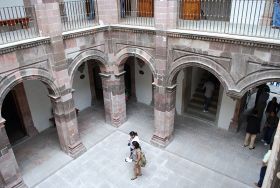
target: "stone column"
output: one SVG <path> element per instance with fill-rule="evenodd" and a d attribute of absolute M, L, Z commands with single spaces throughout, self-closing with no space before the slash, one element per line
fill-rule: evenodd
<path fill-rule="evenodd" d="M 9 142 L 8 136 L 7 136 L 4 123 L 5 123 L 5 120 L 0 117 L 0 187 L 7 188 L 14 188 L 12 187 L 22 188 L 27 187 L 23 181 L 20 174 L 18 165 L 14 155 L 14 153 Z"/>
<path fill-rule="evenodd" d="M 85 152 L 86 150 L 85 146 L 82 144 L 78 130 L 78 125 L 76 115 L 76 109 L 75 109 L 73 97 L 71 92 L 66 93 L 66 90 L 65 92 L 66 94 L 60 97 L 52 96 L 50 96 L 53 107 L 53 113 L 55 120 L 56 125 L 59 139 L 62 150 L 64 151 L 69 155 L 74 158 L 76 158 Z"/>
<path fill-rule="evenodd" d="M 265 177 L 263 183 L 262 188 L 278 188 L 278 185 L 274 185 L 277 180 L 277 166 L 280 162 L 280 121 L 278 124 L 278 127 L 274 138 L 272 151 L 270 157 Z"/>
<path fill-rule="evenodd" d="M 157 146 L 161 147 L 165 147 L 169 144 L 172 139 L 172 135 L 174 130 L 175 106 L 176 94 L 176 85 L 175 85 L 171 87 L 165 87 L 154 84 L 154 112 L 155 118 L 154 123 L 155 129 L 154 133 L 152 137 L 151 143 Z"/>
<path fill-rule="evenodd" d="M 236 99 L 236 104 L 234 114 L 232 119 L 230 123 L 229 129 L 230 131 L 237 132 L 239 129 L 240 114 L 241 108 L 241 99 Z"/>
<path fill-rule="evenodd" d="M 23 122 L 27 135 L 31 137 L 36 135 L 38 134 L 38 130 L 35 128 L 30 110 L 27 98 L 24 87 L 23 83 L 19 83 L 21 84 L 16 85 L 13 90 L 15 91 L 15 96 L 16 102 L 18 105 L 19 111 L 20 111 Z"/>
<path fill-rule="evenodd" d="M 125 72 L 121 72 L 123 73 L 113 75 L 111 74 L 107 74 L 99 73 L 102 78 L 102 85 L 103 89 L 104 103 L 106 122 L 116 127 L 118 127 L 126 121 L 126 110 L 125 91 L 124 76 Z"/>

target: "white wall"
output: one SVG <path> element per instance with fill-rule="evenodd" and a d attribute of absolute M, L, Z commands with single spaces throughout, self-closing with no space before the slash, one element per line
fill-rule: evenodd
<path fill-rule="evenodd" d="M 258 25 L 259 23 L 259 21 L 262 17 L 264 13 L 265 3 L 266 5 L 267 0 L 257 0 L 259 1 L 253 0 L 232 0 L 232 4 L 230 20 L 231 23 L 238 23 Z"/>
<path fill-rule="evenodd" d="M 176 96 L 176 112 L 181 115 L 182 114 L 183 96 L 183 88 L 184 74 L 183 70 L 181 70 L 178 75 L 177 78 Z"/>
<path fill-rule="evenodd" d="M 73 89 L 75 89 L 73 96 L 75 104 L 75 107 L 79 109 L 80 110 L 82 110 L 90 106 L 91 106 L 91 98 L 90 83 L 89 81 L 88 68 L 86 64 L 83 74 L 85 75 L 85 77 L 84 79 L 80 79 L 80 77 L 81 73 L 78 71 L 76 71 L 73 82 Z"/>
<path fill-rule="evenodd" d="M 52 107 L 50 99 L 48 96 L 48 91 L 45 85 L 41 82 L 36 80 L 31 80 L 33 81 L 25 81 L 23 82 L 25 89 L 26 94 L 32 117 L 35 126 L 39 132 L 40 132 L 46 129 L 51 126 L 49 119 L 50 118 L 52 117 L 52 112 L 51 114 Z"/>
<path fill-rule="evenodd" d="M 135 64 L 135 84 L 137 101 L 145 104 L 150 105 L 152 100 L 152 73 L 148 65 L 145 64 L 141 69 L 138 64 L 136 62 Z M 138 73 L 141 70 L 145 73 L 143 75 Z"/>
<path fill-rule="evenodd" d="M 0 7 L 4 7 L 19 6 L 24 6 L 23 0 L 0 0 Z"/>
<path fill-rule="evenodd" d="M 223 91 L 223 94 L 221 104 L 218 120 L 218 127 L 224 129 L 228 130 L 229 126 L 235 110 L 236 101 L 235 101 L 229 97 L 225 94 L 225 91 Z"/>

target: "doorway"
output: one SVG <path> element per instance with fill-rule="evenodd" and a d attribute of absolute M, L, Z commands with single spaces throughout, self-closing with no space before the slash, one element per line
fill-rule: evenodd
<path fill-rule="evenodd" d="M 22 116 L 20 112 L 18 103 L 16 99 L 16 94 L 14 90 L 11 90 L 4 99 L 2 109 L 2 117 L 6 120 L 5 124 L 5 128 L 9 139 L 11 144 L 13 145 L 18 142 L 22 139 L 27 136 L 27 135 L 22 118 Z"/>

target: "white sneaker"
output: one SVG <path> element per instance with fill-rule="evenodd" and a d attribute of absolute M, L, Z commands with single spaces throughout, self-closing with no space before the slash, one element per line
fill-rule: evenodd
<path fill-rule="evenodd" d="M 268 145 L 265 141 L 264 145 L 267 146 Z"/>
<path fill-rule="evenodd" d="M 260 139 L 262 140 L 260 141 L 264 143 L 265 142 L 264 139 Z"/>

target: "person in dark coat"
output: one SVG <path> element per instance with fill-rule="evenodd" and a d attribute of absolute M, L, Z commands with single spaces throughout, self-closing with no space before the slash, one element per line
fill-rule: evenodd
<path fill-rule="evenodd" d="M 254 109 L 252 114 L 247 117 L 247 123 L 246 134 L 244 142 L 244 147 L 250 146 L 249 147 L 249 149 L 255 149 L 254 143 L 255 143 L 256 136 L 260 131 L 260 121 L 258 115 L 258 111 L 255 109 Z"/>
<path fill-rule="evenodd" d="M 263 131 L 264 129 L 264 132 L 263 139 L 260 141 L 264 142 L 264 145 L 269 145 L 272 141 L 272 137 L 277 128 L 279 120 L 279 119 L 274 111 L 272 111 L 269 116 L 268 115 Z"/>
<path fill-rule="evenodd" d="M 265 110 L 267 116 L 267 118 L 272 111 L 276 113 L 277 114 L 279 106 L 277 102 L 277 98 L 275 97 L 273 97 L 271 101 L 270 100 L 266 108 L 266 112 Z"/>

